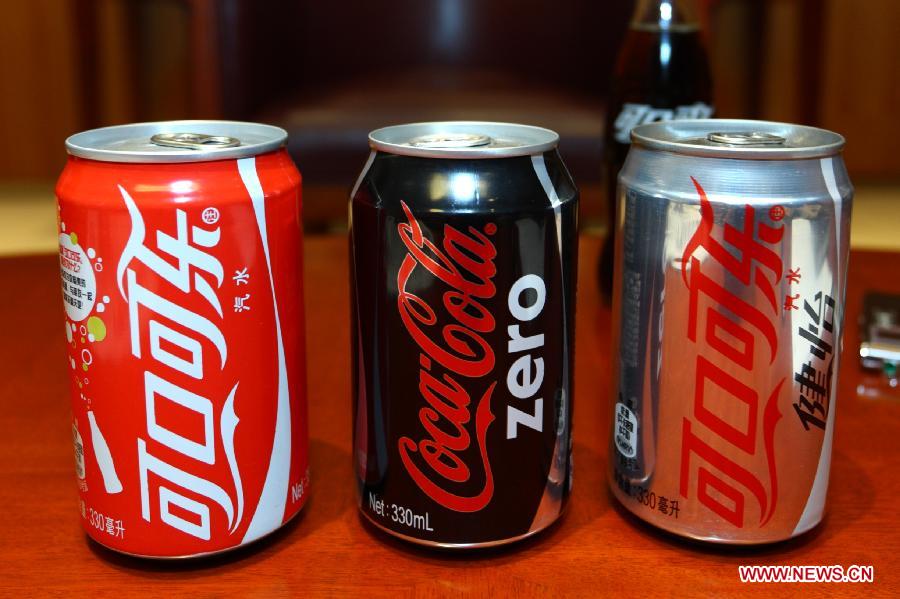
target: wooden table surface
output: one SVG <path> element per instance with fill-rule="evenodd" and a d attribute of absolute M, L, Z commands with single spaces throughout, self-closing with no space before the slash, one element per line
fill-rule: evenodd
<path fill-rule="evenodd" d="M 567 515 L 546 533 L 513 547 L 468 554 L 447 554 L 410 547 L 365 527 L 356 513 L 351 455 L 348 294 L 346 237 L 337 235 L 306 238 L 306 267 L 312 491 L 304 513 L 280 532 L 254 546 L 204 561 L 152 562 L 117 555 L 87 540 L 80 527 L 72 451 L 70 415 L 57 261 L 54 255 L 0 259 L 6 317 L 0 349 L 0 507 L 0 591 L 102 593 L 147 591 L 205 596 L 236 593 L 264 596 L 309 594 L 500 595 L 554 596 L 620 594 L 626 596 L 729 595 L 741 592 L 794 594 L 798 584 L 740 584 L 738 564 L 874 565 L 875 584 L 802 584 L 798 590 L 810 594 L 898 594 L 900 588 L 900 399 L 875 376 L 862 374 L 855 356 L 858 345 L 857 317 L 864 288 L 900 293 L 896 254 L 855 252 L 851 255 L 847 314 L 827 520 L 811 533 L 788 542 L 756 548 L 735 548 L 694 544 L 660 533 L 621 511 L 609 495 L 604 478 L 607 445 L 610 313 L 600 305 L 593 271 L 600 241 L 591 237 L 582 238 L 576 357 L 575 488 Z"/>

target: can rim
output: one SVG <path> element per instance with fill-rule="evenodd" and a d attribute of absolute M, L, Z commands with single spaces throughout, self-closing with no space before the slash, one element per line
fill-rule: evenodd
<path fill-rule="evenodd" d="M 285 145 L 288 133 L 282 128 L 272 125 L 242 121 L 193 119 L 189 120 L 155 121 L 116 125 L 87 130 L 69 136 L 65 142 L 67 154 L 81 158 L 116 163 L 150 163 L 154 164 L 203 162 L 250 157 L 277 150 Z M 173 133 L 197 133 L 215 137 L 228 137 L 241 139 L 242 144 L 199 149 L 181 148 L 151 144 L 150 139 L 155 135 Z"/>
<path fill-rule="evenodd" d="M 371 149 L 391 154 L 429 158 L 458 159 L 488 159 L 535 155 L 558 148 L 559 134 L 544 127 L 505 122 L 479 121 L 434 121 L 409 123 L 384 127 L 371 131 L 368 136 Z M 464 145 L 450 143 L 439 147 L 422 145 L 419 139 L 426 136 L 439 134 L 471 135 L 473 139 L 485 136 L 491 138 L 491 142 Z"/>
<path fill-rule="evenodd" d="M 832 156 L 840 153 L 845 144 L 845 138 L 837 133 L 816 127 L 771 121 L 740 119 L 687 119 L 683 120 L 657 122 L 638 126 L 631 130 L 631 142 L 647 149 L 701 157 L 766 160 L 793 160 Z M 774 145 L 770 143 L 730 145 L 716 145 L 706 137 L 713 135 L 730 134 L 762 134 L 767 136 L 784 138 L 784 144 Z"/>

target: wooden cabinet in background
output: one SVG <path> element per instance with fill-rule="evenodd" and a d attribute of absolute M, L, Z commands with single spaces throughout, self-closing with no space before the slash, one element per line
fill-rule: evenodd
<path fill-rule="evenodd" d="M 845 155 L 850 175 L 857 178 L 900 178 L 900 50 L 900 3 L 896 0 L 828 0 L 822 4 L 827 16 L 824 37 L 824 50 L 821 56 L 823 71 L 820 90 L 821 102 L 817 117 L 821 126 L 840 132 L 848 139 Z"/>
<path fill-rule="evenodd" d="M 0 180 L 54 179 L 65 161 L 62 143 L 66 135 L 87 128 L 139 120 L 222 117 L 252 119 L 266 118 L 270 113 L 234 108 L 240 106 L 289 104 L 292 97 L 281 89 L 226 75 L 245 64 L 259 39 L 242 34 L 249 27 L 268 31 L 265 23 L 257 23 L 236 8 L 263 4 L 236 0 L 21 0 L 3 3 L 0 36 Z M 900 180 L 900 154 L 895 147 L 900 134 L 900 35 L 900 0 L 697 0 L 707 33 L 720 116 L 781 120 L 822 126 L 842 133 L 848 141 L 845 157 L 854 181 Z M 362 33 L 349 38 L 339 32 L 365 32 L 367 25 L 349 22 L 366 15 L 359 0 L 329 20 L 322 18 L 323 5 L 313 0 L 266 0 L 264 13 L 315 15 L 312 19 L 279 19 L 293 26 L 324 28 L 323 39 L 335 39 L 327 49 L 300 38 L 282 35 L 292 50 L 277 55 L 303 67 L 302 73 L 285 75 L 287 83 L 311 82 L 316 97 L 327 98 L 343 67 L 323 67 L 335 73 L 330 79 L 309 66 L 319 63 L 365 65 L 357 55 L 366 42 Z M 512 4 L 447 0 L 447 6 L 459 1 L 459 18 L 496 27 L 518 20 L 502 18 Z M 611 65 L 616 37 L 600 26 L 624 28 L 626 7 L 618 7 L 621 19 L 598 24 L 597 35 L 605 43 L 584 45 L 584 64 Z M 586 69 L 568 59 L 564 79 L 598 83 L 609 75 L 600 68 Z M 464 71 L 499 60 L 495 52 L 474 53 Z M 536 84 L 550 82 L 555 69 L 537 69 L 527 80 Z M 256 89 L 259 102 L 235 102 Z M 327 153 L 328 147 L 305 149 L 305 156 Z M 603 84 L 594 93 L 602 110 Z M 229 39 L 252 40 L 253 44 L 228 44 Z M 243 70 L 256 74 L 262 61 Z M 584 10 L 592 22 L 602 13 Z M 318 61 L 314 52 L 325 52 L 327 61 Z M 568 148 L 578 135 L 567 132 Z M 455 30 L 468 32 L 464 22 Z M 599 144 L 600 132 L 590 131 Z M 404 35 L 402 26 L 393 37 Z"/>
<path fill-rule="evenodd" d="M 900 3 L 896 0 L 765 0 L 762 32 L 761 77 L 759 88 L 759 118 L 815 125 L 841 133 L 847 140 L 844 156 L 852 179 L 857 182 L 879 180 L 896 181 L 900 176 L 900 152 L 896 148 L 900 135 L 900 39 L 897 34 L 900 21 Z"/>
<path fill-rule="evenodd" d="M 56 177 L 65 160 L 62 140 L 68 132 L 77 131 L 83 121 L 84 95 L 78 68 L 80 48 L 76 14 L 66 0 L 28 0 L 2 3 L 3 15 L 0 19 L 0 179 L 31 179 Z"/>

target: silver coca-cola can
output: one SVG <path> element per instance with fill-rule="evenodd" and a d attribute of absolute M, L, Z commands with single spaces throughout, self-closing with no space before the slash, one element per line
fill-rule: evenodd
<path fill-rule="evenodd" d="M 626 509 L 657 527 L 694 539 L 731 544 L 766 543 L 794 537 L 816 526 L 823 517 L 830 467 L 844 307 L 853 190 L 840 154 L 845 139 L 835 133 L 806 126 L 758 121 L 709 119 L 648 124 L 632 130 L 632 146 L 618 181 L 619 214 L 613 315 L 614 388 L 609 473 L 612 491 Z"/>

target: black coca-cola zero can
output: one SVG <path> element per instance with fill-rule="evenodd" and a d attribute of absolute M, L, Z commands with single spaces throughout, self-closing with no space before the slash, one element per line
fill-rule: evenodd
<path fill-rule="evenodd" d="M 482 547 L 508 543 L 534 534 L 556 521 L 566 505 L 571 486 L 571 432 L 577 251 L 577 190 L 556 149 L 559 135 L 544 128 L 492 122 L 436 122 L 394 126 L 376 130 L 368 136 L 372 152 L 351 194 L 350 231 L 354 455 L 360 511 L 371 523 L 395 536 L 425 545 L 453 548 Z"/>

